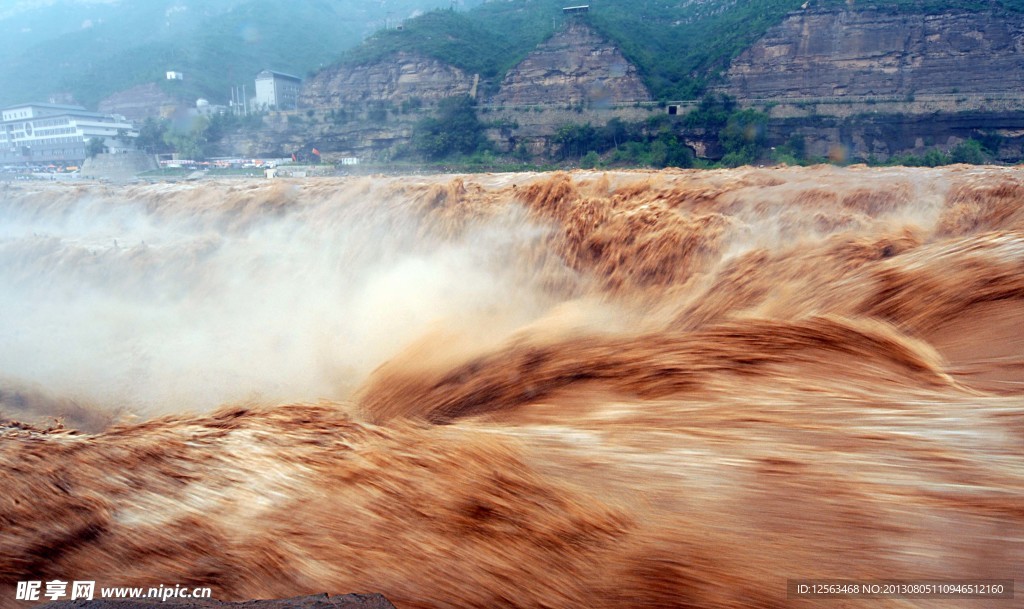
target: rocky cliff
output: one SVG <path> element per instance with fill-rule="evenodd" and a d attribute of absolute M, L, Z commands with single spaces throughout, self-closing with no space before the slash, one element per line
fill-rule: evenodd
<path fill-rule="evenodd" d="M 370 108 L 349 111 L 344 120 L 338 120 L 331 109 L 295 112 L 272 112 L 263 117 L 261 129 L 230 133 L 219 142 L 218 154 L 254 157 L 274 157 L 287 156 L 299 149 L 315 147 L 323 153 L 322 159 L 331 163 L 342 157 L 357 157 L 365 161 L 389 160 L 397 148 L 409 143 L 415 122 L 425 114 L 417 112 L 404 113 L 397 110 L 377 112 Z"/>
<path fill-rule="evenodd" d="M 934 147 L 947 151 L 967 139 L 984 141 L 995 159 L 1013 163 L 1024 157 L 1024 45 L 1024 15 L 993 10 L 986 12 L 907 13 L 883 9 L 813 9 L 794 12 L 732 63 L 726 89 L 744 105 L 766 113 L 766 146 L 788 146 L 799 140 L 808 157 L 883 161 L 899 154 L 923 154 Z M 253 152 L 283 151 L 313 144 L 330 155 L 385 161 L 407 149 L 417 121 L 433 113 L 432 101 L 476 90 L 476 77 L 449 65 L 417 54 L 399 53 L 373 65 L 332 67 L 307 83 L 303 101 L 311 111 L 268 117 L 260 134 L 233 140 L 226 147 Z M 488 125 L 487 134 L 498 151 L 548 155 L 553 149 L 552 136 L 569 123 L 603 125 L 613 118 L 637 123 L 666 111 L 653 104 L 639 104 L 651 98 L 634 65 L 613 45 L 580 20 L 573 21 L 508 72 L 494 96 L 481 95 L 478 107 L 481 120 Z M 680 118 L 690 106 L 679 105 L 685 111 L 674 117 L 674 134 L 702 157 L 717 159 L 722 153 L 717 131 L 683 126 Z M 405 107 L 414 97 L 425 103 Z"/>
<path fill-rule="evenodd" d="M 595 32 L 582 21 L 569 21 L 566 27 L 540 46 L 506 75 L 492 101 L 498 105 L 551 104 L 581 104 L 598 106 L 651 100 L 650 94 L 639 76 L 637 68 L 624 57 L 618 48 Z"/>
<path fill-rule="evenodd" d="M 305 83 L 300 98 L 300 105 L 309 108 L 329 108 L 369 102 L 399 102 L 415 98 L 425 102 L 431 102 L 451 96 L 470 94 L 473 88 L 475 77 L 455 67 L 431 58 L 405 53 L 398 53 L 382 61 L 366 65 L 340 65 L 324 70 Z"/>
<path fill-rule="evenodd" d="M 790 118 L 773 121 L 768 124 L 766 136 L 769 145 L 784 145 L 798 139 L 802 141 L 807 157 L 855 162 L 862 162 L 870 160 L 885 161 L 896 155 L 911 154 L 921 156 L 933 148 L 947 152 L 968 138 L 983 141 L 997 161 L 1017 162 L 1024 157 L 1024 130 L 1020 129 L 1024 115 L 1020 112 L 962 112 L 958 113 L 866 115 L 839 117 Z"/>
<path fill-rule="evenodd" d="M 802 10 L 791 15 L 733 61 L 728 72 L 728 91 L 739 98 L 814 97 L 886 95 L 996 93 L 1019 94 L 1024 86 L 1024 15 L 1002 11 L 974 13 L 908 14 L 882 9 L 878 10 Z"/>

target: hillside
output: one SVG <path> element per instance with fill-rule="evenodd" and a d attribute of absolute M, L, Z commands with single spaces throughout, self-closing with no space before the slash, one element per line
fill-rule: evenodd
<path fill-rule="evenodd" d="M 257 71 L 268 67 L 302 76 L 334 63 L 367 65 L 399 51 L 440 60 L 482 78 L 482 94 L 493 93 L 507 72 L 564 25 L 561 0 L 433 0 L 392 0 L 370 3 L 353 0 L 311 0 L 295 3 L 268 3 L 257 0 L 104 0 L 53 0 L 42 2 L 21 0 L 0 8 L 0 105 L 57 97 L 93 107 L 106 96 L 141 84 L 158 84 L 165 94 L 189 101 L 201 96 L 217 103 L 227 102 L 230 87 L 249 82 Z M 643 0 L 639 2 L 594 2 L 586 21 L 621 49 L 656 99 L 686 99 L 701 95 L 709 84 L 718 83 L 729 62 L 803 4 L 803 0 Z M 876 7 L 885 11 L 938 12 L 952 10 L 982 11 L 997 7 L 1024 12 L 1024 0 L 871 0 L 857 2 L 858 9 Z M 846 0 L 809 0 L 812 8 L 846 7 Z M 185 82 L 162 82 L 166 70 L 185 72 Z"/>
<path fill-rule="evenodd" d="M 853 8 L 843 0 L 809 2 L 785 13 L 787 2 L 656 4 L 636 5 L 632 14 L 613 4 L 593 5 L 589 15 L 565 16 L 557 3 L 540 1 L 491 2 L 467 12 L 440 10 L 406 22 L 402 28 L 380 32 L 307 82 L 302 102 L 307 116 L 278 126 L 282 139 L 258 142 L 262 150 L 286 140 L 298 147 L 315 140 L 320 150 L 364 158 L 440 158 L 416 133 L 436 134 L 437 128 L 418 124 L 417 112 L 445 113 L 438 101 L 448 96 L 477 92 L 479 130 L 485 130 L 493 152 L 521 159 L 580 159 L 592 153 L 591 166 L 602 158 L 609 163 L 690 166 L 696 157 L 733 165 L 772 158 L 786 162 L 851 161 L 937 164 L 959 160 L 1018 162 L 1024 155 L 1019 125 L 1024 109 L 1021 52 L 1024 47 L 1024 2 L 858 2 Z M 701 94 L 701 104 L 671 105 L 667 111 L 648 101 L 686 98 Z M 691 20 L 657 23 L 686 14 Z"/>
<path fill-rule="evenodd" d="M 640 75 L 656 99 L 689 99 L 701 95 L 709 84 L 719 82 L 729 62 L 803 4 L 805 0 L 714 0 L 679 2 L 663 0 L 645 0 L 636 3 L 606 2 L 592 4 L 586 19 L 595 29 L 618 45 L 627 59 L 638 67 Z M 441 9 L 406 22 L 401 30 L 381 31 L 344 55 L 342 64 L 368 64 L 400 51 L 433 57 L 470 73 L 481 74 L 492 92 L 505 73 L 562 26 L 564 2 L 553 0 L 515 0 L 485 3 L 465 13 Z M 857 2 L 858 9 L 876 8 L 893 12 L 983 11 L 997 7 L 1024 12 L 1024 0 L 888 0 Z M 847 7 L 847 0 L 809 0 L 809 8 Z"/>
<path fill-rule="evenodd" d="M 269 3 L 256 0 L 166 0 L 89 2 L 82 0 L 59 0 L 55 2 L 19 2 L 0 10 L 0 84 L 0 106 L 48 98 L 60 94 L 92 108 L 102 98 L 136 85 L 159 82 L 165 93 L 188 100 L 201 96 L 223 104 L 228 100 L 231 85 L 250 84 L 257 71 L 267 68 L 303 75 L 329 62 L 390 21 L 413 16 L 440 5 L 449 6 L 447 0 L 390 0 L 386 3 L 366 3 L 355 0 L 306 0 L 294 3 Z M 185 82 L 160 82 L 167 69 L 185 73 Z"/>

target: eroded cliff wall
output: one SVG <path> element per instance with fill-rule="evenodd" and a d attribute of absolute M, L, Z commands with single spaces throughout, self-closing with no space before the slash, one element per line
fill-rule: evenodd
<path fill-rule="evenodd" d="M 581 21 L 570 21 L 566 27 L 540 46 L 506 75 L 492 101 L 499 105 L 562 104 L 608 105 L 651 100 L 651 95 L 639 76 L 637 68 L 625 58 L 619 49 Z"/>
<path fill-rule="evenodd" d="M 304 85 L 299 104 L 309 108 L 328 108 L 370 102 L 400 102 L 414 98 L 428 103 L 448 97 L 469 94 L 473 88 L 474 76 L 441 61 L 415 54 L 399 53 L 381 61 L 365 65 L 341 65 L 324 70 L 312 78 Z"/>
<path fill-rule="evenodd" d="M 953 11 L 939 14 L 908 14 L 890 10 L 812 10 L 793 13 L 734 61 L 727 72 L 729 92 L 742 99 L 757 98 L 989 93 L 1020 93 L 1024 87 L 1024 15 L 998 10 L 975 13 Z"/>

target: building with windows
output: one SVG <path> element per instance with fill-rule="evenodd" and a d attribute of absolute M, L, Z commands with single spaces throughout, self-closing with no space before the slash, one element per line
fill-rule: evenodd
<path fill-rule="evenodd" d="M 291 75 L 264 69 L 255 77 L 255 94 L 254 101 L 256 109 L 261 110 L 275 109 L 280 110 L 287 110 L 296 109 L 301 85 L 301 79 Z"/>
<path fill-rule="evenodd" d="M 0 162 L 10 163 L 57 162 L 80 162 L 87 157 L 86 147 L 92 138 L 102 139 L 112 153 L 131 148 L 131 139 L 139 134 L 123 116 L 91 112 L 80 106 L 36 103 L 7 107 L 0 112 Z"/>

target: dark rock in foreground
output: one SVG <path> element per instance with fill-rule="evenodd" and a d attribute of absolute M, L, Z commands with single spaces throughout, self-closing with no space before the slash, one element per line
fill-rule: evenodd
<path fill-rule="evenodd" d="M 284 599 L 230 602 L 207 599 L 171 599 L 163 603 L 158 599 L 117 599 L 58 601 L 42 605 L 37 609 L 226 609 L 397 609 L 382 594 L 349 594 L 332 596 L 322 594 Z"/>

